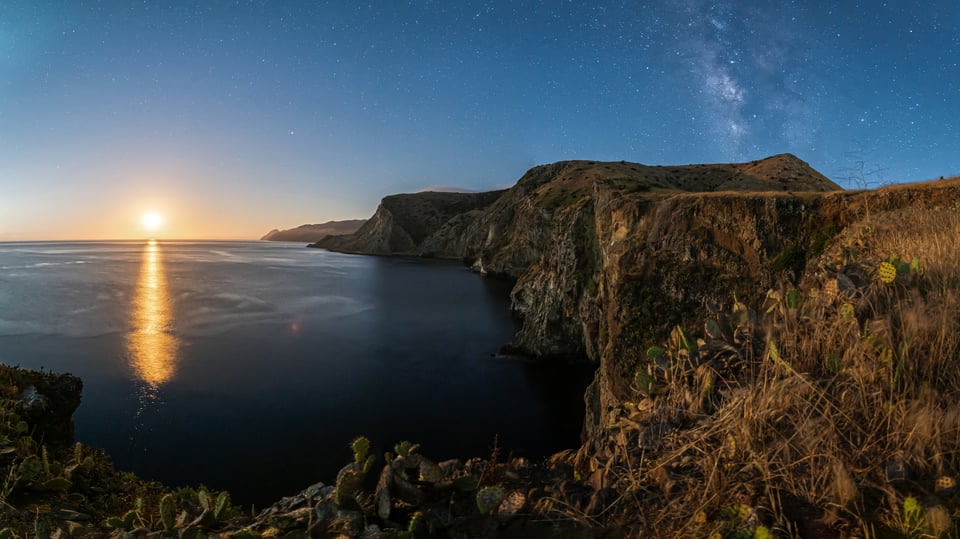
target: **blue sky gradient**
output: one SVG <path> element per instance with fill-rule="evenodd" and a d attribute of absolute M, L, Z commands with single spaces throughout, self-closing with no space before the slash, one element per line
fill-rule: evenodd
<path fill-rule="evenodd" d="M 954 0 L 866 2 L 689 1 L 580 3 L 559 1 L 417 2 L 46 2 L 9 0 L 0 4 L 0 240 L 139 237 L 139 215 L 150 209 L 164 213 L 166 237 L 256 238 L 271 228 L 370 215 L 383 195 L 441 185 L 482 191 L 510 185 L 531 166 L 566 159 L 625 160 L 654 164 L 746 161 L 790 151 L 842 185 L 857 161 L 866 161 L 870 185 L 960 175 L 960 5 Z"/>

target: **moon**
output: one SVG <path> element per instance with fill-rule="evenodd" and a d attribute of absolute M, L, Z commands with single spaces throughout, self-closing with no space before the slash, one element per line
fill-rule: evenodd
<path fill-rule="evenodd" d="M 154 212 L 146 212 L 142 217 L 142 223 L 145 228 L 150 231 L 156 231 L 160 229 L 163 224 L 163 217 L 160 213 Z"/>

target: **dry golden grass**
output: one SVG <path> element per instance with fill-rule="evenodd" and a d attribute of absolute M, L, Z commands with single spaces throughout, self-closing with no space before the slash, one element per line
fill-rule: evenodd
<path fill-rule="evenodd" d="M 610 434 L 610 447 L 604 456 L 579 455 L 580 472 L 597 484 L 615 484 L 620 495 L 607 509 L 608 520 L 634 524 L 647 536 L 682 537 L 957 537 L 960 497 L 955 486 L 960 479 L 960 241 L 960 213 L 949 208 L 875 213 L 867 221 L 848 227 L 807 273 L 798 290 L 784 287 L 753 308 L 736 302 L 713 317 L 698 340 L 677 330 L 663 348 L 650 350 L 635 379 L 636 402 L 624 403 Z M 898 270 L 891 283 L 880 278 L 880 266 L 886 262 Z"/>

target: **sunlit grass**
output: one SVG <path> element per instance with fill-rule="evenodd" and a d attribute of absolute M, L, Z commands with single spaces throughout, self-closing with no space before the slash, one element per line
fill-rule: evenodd
<path fill-rule="evenodd" d="M 953 535 L 960 504 L 954 489 L 960 475 L 960 247 L 960 213 L 952 209 L 912 209 L 871 215 L 869 220 L 848 227 L 819 259 L 799 287 L 770 291 L 763 306 L 734 303 L 711 317 L 700 336 L 686 335 L 678 329 L 663 347 L 651 348 L 636 368 L 634 402 L 624 403 L 611 427 L 611 449 L 597 457 L 581 454 L 578 464 L 584 475 L 614 486 L 622 494 L 606 511 L 620 514 L 625 522 L 641 520 L 645 529 L 689 536 L 778 533 L 797 537 L 799 522 L 865 537 L 935 537 Z"/>

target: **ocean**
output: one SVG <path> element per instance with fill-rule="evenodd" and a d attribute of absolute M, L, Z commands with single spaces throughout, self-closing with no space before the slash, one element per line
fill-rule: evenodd
<path fill-rule="evenodd" d="M 583 392 L 592 375 L 590 369 L 534 363 L 494 354 L 517 329 L 509 311 L 509 282 L 482 278 L 456 263 L 415 259 L 370 257 L 333 253 L 293 243 L 251 242 L 140 242 L 0 243 L 0 363 L 79 375 L 84 381 L 83 403 L 74 415 L 77 440 L 106 450 L 119 468 L 175 486 L 198 485 L 229 490 L 237 503 L 264 505 L 319 481 L 333 483 L 338 469 L 350 459 L 349 441 L 360 434 L 368 437 L 380 455 L 402 439 L 422 444 L 421 453 L 436 459 L 488 456 L 495 443 L 502 452 L 535 459 L 578 444 L 583 415 Z"/>

